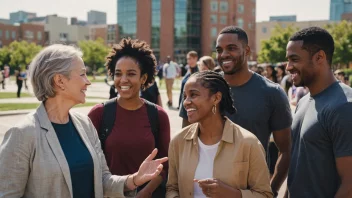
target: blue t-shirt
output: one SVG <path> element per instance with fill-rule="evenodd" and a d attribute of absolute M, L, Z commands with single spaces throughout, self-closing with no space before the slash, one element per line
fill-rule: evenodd
<path fill-rule="evenodd" d="M 234 101 L 234 105 L 237 110 L 236 114 L 228 115 L 228 118 L 237 124 L 253 133 L 259 139 L 266 151 L 267 149 L 269 140 L 272 132 L 290 127 L 292 122 L 292 115 L 290 106 L 286 95 L 282 88 L 277 84 L 263 77 L 256 73 L 254 73 L 248 82 L 240 86 L 232 86 L 231 91 L 232 97 Z"/>
<path fill-rule="evenodd" d="M 52 123 L 53 127 L 55 131 L 69 166 L 72 183 L 73 198 L 78 198 L 85 197 L 90 198 L 94 197 L 94 167 L 92 158 L 86 146 L 82 140 L 70 117 L 69 123 L 64 124 L 60 124 Z"/>
<path fill-rule="evenodd" d="M 291 162 L 288 177 L 288 186 L 291 197 L 308 198 L 318 197 L 321 198 L 329 198 L 334 197 L 340 185 L 340 180 L 336 166 L 336 158 L 348 156 L 352 156 L 352 134 L 351 130 L 352 122 L 352 89 L 344 84 L 336 82 L 331 85 L 319 94 L 312 96 L 308 94 L 299 101 L 294 117 L 292 127 L 292 141 Z"/>

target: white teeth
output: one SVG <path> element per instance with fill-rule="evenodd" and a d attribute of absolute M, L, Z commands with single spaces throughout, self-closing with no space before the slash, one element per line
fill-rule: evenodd
<path fill-rule="evenodd" d="M 223 64 L 228 64 L 232 62 L 233 61 L 224 61 Z"/>
<path fill-rule="evenodd" d="M 124 90 L 129 90 L 130 88 L 130 86 L 121 86 L 121 89 Z"/>
<path fill-rule="evenodd" d="M 189 108 L 191 109 L 187 109 L 187 112 L 196 111 L 196 109 L 194 108 Z"/>

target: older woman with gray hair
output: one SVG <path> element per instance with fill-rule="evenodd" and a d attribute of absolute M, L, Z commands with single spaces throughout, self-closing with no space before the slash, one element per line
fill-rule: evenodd
<path fill-rule="evenodd" d="M 34 93 L 38 100 L 42 102 L 36 111 L 27 115 L 18 125 L 8 130 L 0 147 L 0 197 L 72 197 L 123 197 L 135 194 L 133 189 L 158 176 L 162 168 L 162 164 L 167 158 L 153 160 L 157 153 L 156 148 L 141 165 L 137 173 L 125 176 L 116 176 L 111 174 L 107 166 L 95 128 L 87 116 L 69 111 L 74 106 L 85 101 L 85 94 L 87 87 L 91 84 L 86 75 L 86 70 L 81 57 L 82 53 L 77 49 L 71 46 L 55 44 L 44 49 L 35 57 L 30 66 L 30 75 Z"/>

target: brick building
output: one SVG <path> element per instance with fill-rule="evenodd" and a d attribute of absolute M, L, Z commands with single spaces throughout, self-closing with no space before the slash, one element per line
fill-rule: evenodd
<path fill-rule="evenodd" d="M 145 41 L 150 44 L 156 56 L 163 62 L 167 55 L 171 55 L 176 62 L 183 63 L 186 61 L 185 57 L 188 51 L 193 50 L 197 51 L 201 55 L 211 55 L 215 50 L 216 37 L 221 29 L 229 25 L 235 25 L 244 29 L 247 33 L 249 37 L 249 44 L 255 58 L 255 32 L 256 0 L 170 0 L 166 1 L 158 0 L 147 0 L 143 1 L 131 0 L 117 0 L 118 7 L 117 18 L 119 29 L 119 39 L 126 37 L 137 38 Z"/>

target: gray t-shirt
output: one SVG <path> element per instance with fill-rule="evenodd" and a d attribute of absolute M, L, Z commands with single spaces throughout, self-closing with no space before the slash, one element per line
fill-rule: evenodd
<path fill-rule="evenodd" d="M 290 127 L 292 122 L 292 115 L 290 106 L 286 94 L 279 85 L 255 73 L 254 73 L 248 82 L 241 86 L 231 87 L 231 91 L 234 101 L 234 105 L 237 109 L 237 113 L 228 116 L 233 122 L 250 131 L 257 136 L 266 151 L 267 149 L 269 140 L 272 132 Z"/>
<path fill-rule="evenodd" d="M 351 129 L 352 125 L 352 89 L 344 84 L 335 82 L 322 92 L 312 97 L 308 94 L 302 98 L 298 104 L 294 117 L 292 128 L 292 148 L 291 161 L 288 179 L 288 185 L 291 197 L 310 198 L 314 197 L 325 198 L 329 198 L 334 197 L 340 185 L 340 179 L 336 167 L 335 159 L 341 157 L 352 155 L 352 133 Z"/>

